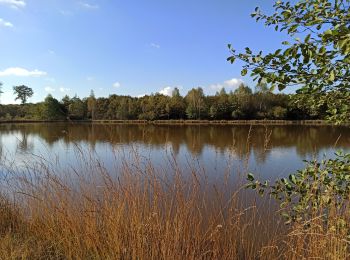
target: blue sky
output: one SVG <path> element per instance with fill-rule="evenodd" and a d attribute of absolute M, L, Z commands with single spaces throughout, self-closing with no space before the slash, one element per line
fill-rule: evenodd
<path fill-rule="evenodd" d="M 255 50 L 269 51 L 278 48 L 285 35 L 279 33 L 250 18 L 250 14 L 257 5 L 267 12 L 272 12 L 272 0 L 253 0 L 249 1 L 223 0 L 88 0 L 0 0 L 0 81 L 4 83 L 1 103 L 15 103 L 12 89 L 14 85 L 27 85 L 33 89 L 35 94 L 29 101 L 34 102 L 43 100 L 48 93 L 59 99 L 64 95 L 86 97 L 93 88 L 97 97 L 115 94 L 136 96 L 159 92 L 167 94 L 175 87 L 179 87 L 184 96 L 190 88 L 201 86 L 207 94 L 211 94 L 224 85 L 228 90 L 233 89 L 242 81 L 254 88 L 254 84 L 248 76 L 242 78 L 240 74 L 241 64 L 230 64 L 225 60 L 229 55 L 227 44 L 231 42 L 236 49 L 241 50 L 248 46 Z"/>

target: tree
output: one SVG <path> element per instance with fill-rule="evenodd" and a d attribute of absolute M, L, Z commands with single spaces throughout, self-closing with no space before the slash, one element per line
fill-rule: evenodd
<path fill-rule="evenodd" d="M 201 119 L 201 115 L 203 117 L 204 108 L 205 106 L 203 89 L 200 87 L 196 88 L 194 88 L 188 92 L 188 93 L 185 98 L 188 104 L 187 106 L 186 113 L 189 118 L 196 119 Z"/>
<path fill-rule="evenodd" d="M 252 94 L 252 90 L 247 86 L 242 83 L 243 84 L 240 84 L 238 88 L 234 91 L 234 94 L 240 96 L 245 96 L 250 95 Z"/>
<path fill-rule="evenodd" d="M 93 89 L 92 91 L 91 89 L 90 95 L 87 100 L 87 103 L 88 111 L 92 120 L 95 119 L 94 114 L 95 113 L 96 99 L 94 93 Z"/>
<path fill-rule="evenodd" d="M 61 120 L 65 118 L 65 114 L 63 109 L 63 105 L 60 104 L 58 100 L 52 97 L 53 96 L 49 94 L 45 99 L 45 100 L 42 104 L 41 112 L 40 115 L 41 119 L 50 120 Z"/>
<path fill-rule="evenodd" d="M 176 98 L 177 97 L 181 97 L 179 89 L 178 89 L 176 86 L 172 92 L 172 97 Z"/>
<path fill-rule="evenodd" d="M 32 97 L 34 93 L 32 89 L 31 88 L 24 85 L 19 85 L 21 86 L 15 86 L 13 87 L 14 95 L 16 95 L 15 101 L 16 100 L 20 99 L 22 104 L 24 104 L 26 103 L 28 98 Z"/>
<path fill-rule="evenodd" d="M 266 94 L 267 94 L 271 93 L 271 89 L 269 88 L 267 83 L 263 82 L 261 82 L 257 84 L 255 88 L 255 93 Z"/>
<path fill-rule="evenodd" d="M 263 14 L 258 7 L 252 15 L 257 21 L 262 20 L 268 26 L 274 26 L 276 31 L 285 31 L 289 37 L 282 43 L 285 47 L 279 49 L 274 52 L 264 55 L 261 51 L 255 55 L 248 47 L 244 53 L 237 54 L 230 44 L 231 56 L 227 58 L 232 64 L 237 58 L 245 63 L 240 74 L 245 75 L 250 71 L 252 77 L 260 83 L 265 81 L 273 88 L 277 87 L 282 90 L 289 86 L 299 86 L 295 101 L 300 106 L 309 106 L 314 107 L 327 106 L 328 119 L 337 123 L 350 120 L 350 33 L 349 18 L 350 0 L 299 0 L 298 2 L 278 1 L 274 4 L 275 13 L 271 15 Z"/>
<path fill-rule="evenodd" d="M 77 119 L 79 120 L 84 119 L 84 118 L 86 114 L 86 109 L 87 111 L 86 105 L 80 98 L 75 95 L 70 101 L 70 103 L 68 109 L 69 113 L 69 117 L 72 119 Z"/>
<path fill-rule="evenodd" d="M 232 117 L 235 119 L 250 119 L 254 118 L 255 112 L 253 107 L 251 103 L 252 99 L 252 89 L 242 83 L 238 88 L 234 91 L 232 99 L 233 99 L 234 109 L 232 113 Z"/>
<path fill-rule="evenodd" d="M 174 88 L 170 101 L 169 106 L 166 108 L 169 109 L 170 118 L 177 119 L 184 118 L 186 108 L 186 104 L 183 97 L 181 96 L 178 88 Z"/>

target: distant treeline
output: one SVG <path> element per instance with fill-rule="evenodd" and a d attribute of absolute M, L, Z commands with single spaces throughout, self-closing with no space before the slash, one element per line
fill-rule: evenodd
<path fill-rule="evenodd" d="M 274 94 L 264 85 L 257 86 L 254 92 L 247 86 L 241 84 L 236 90 L 228 93 L 223 89 L 214 95 L 205 95 L 202 88 L 193 88 L 184 96 L 180 95 L 179 89 L 175 88 L 171 96 L 162 95 L 158 93 L 141 97 L 136 97 L 115 95 L 111 95 L 107 98 L 96 98 L 92 90 L 90 96 L 82 99 L 76 96 L 71 98 L 66 95 L 60 102 L 49 94 L 44 101 L 34 104 L 24 102 L 20 105 L 15 104 L 7 105 L 0 105 L 0 118 L 3 120 L 19 120 L 23 119 L 28 120 L 84 120 L 88 119 L 99 120 L 155 120 L 178 119 L 192 119 L 227 120 L 242 119 L 246 120 L 253 119 L 278 119 L 293 120 L 316 119 L 325 119 L 327 107 L 309 108 L 293 102 L 293 95 L 281 94 Z"/>

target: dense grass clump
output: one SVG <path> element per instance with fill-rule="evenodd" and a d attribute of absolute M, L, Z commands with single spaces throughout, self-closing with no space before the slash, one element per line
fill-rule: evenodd
<path fill-rule="evenodd" d="M 77 149 L 77 166 L 64 168 L 57 162 L 51 163 L 39 157 L 22 167 L 3 166 L 3 172 L 7 177 L 6 192 L 0 198 L 0 259 L 282 259 L 323 258 L 344 259 L 349 256 L 349 251 L 345 246 L 347 242 L 345 234 L 339 230 L 331 230 L 321 224 L 317 217 L 309 220 L 308 230 L 300 223 L 289 227 L 285 226 L 276 213 L 276 208 L 267 201 L 256 202 L 255 194 L 241 188 L 231 181 L 229 176 L 225 174 L 217 180 L 211 182 L 203 171 L 194 167 L 185 173 L 177 164 L 173 157 L 169 158 L 173 170 L 161 171 L 150 162 L 141 164 L 135 153 L 134 163 L 123 162 L 113 173 L 105 168 L 93 153 Z"/>

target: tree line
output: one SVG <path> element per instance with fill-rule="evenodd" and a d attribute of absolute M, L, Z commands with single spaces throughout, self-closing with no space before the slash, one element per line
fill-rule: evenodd
<path fill-rule="evenodd" d="M 43 120 L 158 120 L 176 119 L 205 120 L 225 120 L 274 119 L 283 120 L 316 119 L 325 119 L 327 107 L 308 107 L 294 101 L 294 94 L 273 93 L 266 84 L 258 84 L 254 91 L 242 83 L 236 90 L 228 92 L 223 88 L 214 95 L 205 95 L 201 87 L 191 89 L 185 96 L 181 95 L 178 88 L 174 89 L 170 97 L 159 93 L 138 97 L 125 96 L 112 94 L 108 97 L 96 98 L 92 90 L 89 97 L 84 98 L 64 96 L 60 101 L 49 94 L 42 103 L 27 103 L 27 99 L 33 95 L 33 90 L 26 86 L 17 86 L 13 88 L 16 99 L 20 100 L 21 104 L 0 105 L 0 119 L 5 120 L 18 120 L 22 119 Z"/>

